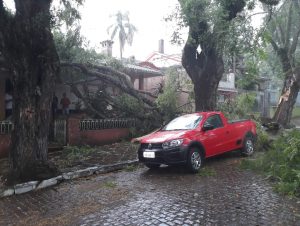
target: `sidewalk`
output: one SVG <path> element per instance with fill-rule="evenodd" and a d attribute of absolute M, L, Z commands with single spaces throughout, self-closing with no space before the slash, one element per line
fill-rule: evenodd
<path fill-rule="evenodd" d="M 80 177 L 84 175 L 91 175 L 96 171 L 101 172 L 105 172 L 105 170 L 110 170 L 107 168 L 117 169 L 121 168 L 123 163 L 123 165 L 130 164 L 135 162 L 137 158 L 137 151 L 138 145 L 127 142 L 121 142 L 108 145 L 92 147 L 86 146 L 79 147 L 75 146 L 67 146 L 62 150 L 51 152 L 49 154 L 49 160 L 57 166 L 62 173 L 61 179 L 57 179 L 60 183 L 60 180 L 69 179 Z M 3 176 L 8 172 L 9 165 L 8 158 L 0 159 L 0 193 L 8 188 L 4 186 Z M 76 173 L 76 176 L 71 176 L 71 172 Z M 41 183 L 35 182 L 34 185 L 37 186 Z M 77 172 L 82 172 L 82 175 L 79 173 Z"/>

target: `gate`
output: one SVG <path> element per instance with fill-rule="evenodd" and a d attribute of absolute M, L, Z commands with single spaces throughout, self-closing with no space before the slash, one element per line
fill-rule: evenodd
<path fill-rule="evenodd" d="M 66 120 L 62 119 L 56 119 L 54 122 L 54 142 L 55 142 L 61 145 L 66 145 L 67 141 L 67 124 Z"/>

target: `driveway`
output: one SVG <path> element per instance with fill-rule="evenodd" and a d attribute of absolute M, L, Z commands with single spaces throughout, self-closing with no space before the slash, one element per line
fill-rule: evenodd
<path fill-rule="evenodd" d="M 54 188 L 7 198 L 0 200 L 0 225 L 162 225 L 292 225 L 300 225 L 300 202 L 296 199 L 291 199 L 274 193 L 270 184 L 262 177 L 250 171 L 246 171 L 239 168 L 241 158 L 238 153 L 229 153 L 220 157 L 207 160 L 202 176 L 188 174 L 184 169 L 177 167 L 164 167 L 157 170 L 149 170 L 142 166 L 138 168 L 129 168 L 123 171 L 76 180 L 61 184 Z"/>

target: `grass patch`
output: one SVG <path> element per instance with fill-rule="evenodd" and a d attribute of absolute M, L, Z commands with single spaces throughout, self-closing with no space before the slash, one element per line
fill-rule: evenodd
<path fill-rule="evenodd" d="M 300 117 L 300 107 L 294 107 L 292 114 L 293 119 L 295 117 Z"/>
<path fill-rule="evenodd" d="M 292 118 L 300 117 L 300 108 L 299 106 L 295 106 L 293 109 L 292 116 Z M 276 107 L 274 107 L 270 109 L 270 113 L 271 117 L 273 117 L 275 113 L 276 109 Z"/>
<path fill-rule="evenodd" d="M 108 181 L 104 183 L 104 187 L 109 188 L 114 188 L 118 185 L 116 183 L 111 181 Z"/>
<path fill-rule="evenodd" d="M 91 146 L 85 145 L 87 146 L 68 146 L 64 148 L 63 155 L 68 159 L 73 161 L 79 159 L 77 160 L 82 160 L 84 159 L 92 153 L 95 152 L 95 148 L 89 147 Z"/>
<path fill-rule="evenodd" d="M 216 176 L 216 171 L 212 169 L 208 168 L 203 167 L 205 168 L 200 169 L 198 173 L 198 176 L 205 177 L 209 177 Z"/>
<path fill-rule="evenodd" d="M 126 172 L 133 172 L 137 170 L 138 169 L 138 165 L 128 165 L 125 169 Z"/>
<path fill-rule="evenodd" d="M 300 197 L 300 132 L 296 130 L 292 130 L 294 131 L 287 132 L 283 134 L 276 140 L 272 144 L 270 149 L 266 152 L 262 154 L 257 156 L 256 159 L 243 160 L 240 168 L 247 169 L 251 169 L 262 173 L 270 179 L 275 182 L 275 188 L 277 191 L 287 195 Z"/>

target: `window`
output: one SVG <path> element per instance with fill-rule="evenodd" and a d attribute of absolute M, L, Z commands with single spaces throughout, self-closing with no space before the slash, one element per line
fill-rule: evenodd
<path fill-rule="evenodd" d="M 219 115 L 215 114 L 217 115 L 210 116 L 206 121 L 204 124 L 204 125 L 209 124 L 213 126 L 215 128 L 213 129 L 223 127 L 223 124 L 221 119 Z"/>
<path fill-rule="evenodd" d="M 202 116 L 200 115 L 194 115 L 190 114 L 192 115 L 186 115 L 176 118 L 169 123 L 162 129 L 163 131 L 178 130 L 186 130 L 195 129 L 199 124 L 202 118 Z"/>

